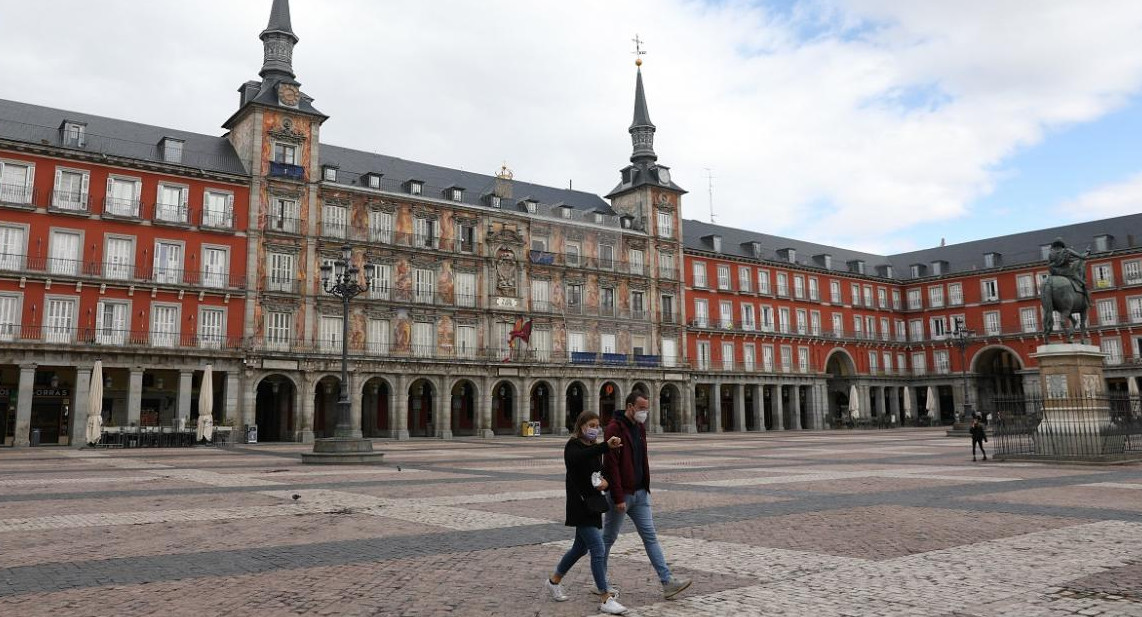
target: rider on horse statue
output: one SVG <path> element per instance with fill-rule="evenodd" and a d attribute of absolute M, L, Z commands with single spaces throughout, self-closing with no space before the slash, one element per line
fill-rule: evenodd
<path fill-rule="evenodd" d="M 1089 249 L 1085 254 L 1081 254 L 1066 246 L 1061 237 L 1056 237 L 1051 244 L 1048 256 L 1049 270 L 1050 274 L 1064 277 L 1071 281 L 1076 292 L 1081 293 L 1087 301 L 1087 306 L 1090 306 L 1090 297 L 1085 278 L 1085 262 L 1090 253 Z"/>

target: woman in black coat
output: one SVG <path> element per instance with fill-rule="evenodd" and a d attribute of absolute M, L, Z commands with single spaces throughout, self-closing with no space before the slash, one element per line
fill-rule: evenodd
<path fill-rule="evenodd" d="M 602 524 L 602 513 L 590 511 L 587 504 L 589 498 L 600 495 L 607 487 L 606 480 L 601 477 L 603 456 L 608 448 L 615 449 L 622 446 L 621 441 L 617 436 L 605 442 L 597 442 L 602 433 L 598 414 L 592 411 L 583 411 L 577 419 L 572 434 L 564 449 L 566 498 L 566 516 L 565 525 L 575 527 L 576 531 L 574 543 L 560 561 L 551 577 L 546 581 L 545 586 L 556 602 L 568 600 L 560 581 L 580 558 L 589 552 L 591 557 L 591 569 L 597 590 L 610 590 L 606 578 L 606 554 L 601 532 Z M 609 591 L 602 595 L 601 611 L 610 614 L 623 614 L 626 610 Z M 592 476 L 597 473 L 597 483 L 592 483 Z"/>

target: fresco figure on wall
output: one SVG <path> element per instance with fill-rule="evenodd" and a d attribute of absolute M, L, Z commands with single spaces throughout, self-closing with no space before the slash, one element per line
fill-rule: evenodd
<path fill-rule="evenodd" d="M 438 275 L 437 288 L 441 301 L 451 305 L 454 301 L 454 277 L 451 262 L 445 261 L 441 263 L 440 271 Z"/>
<path fill-rule="evenodd" d="M 408 353 L 411 348 L 411 327 L 412 323 L 407 312 L 402 311 L 398 315 L 394 325 L 394 351 L 400 353 Z"/>
<path fill-rule="evenodd" d="M 409 301 L 412 297 L 412 285 L 411 268 L 407 260 L 402 260 L 397 262 L 395 270 L 394 285 L 397 300 Z"/>
<path fill-rule="evenodd" d="M 437 330 L 436 335 L 437 339 L 438 349 L 446 354 L 450 354 L 454 346 L 454 323 L 450 316 L 444 315 L 437 322 Z"/>

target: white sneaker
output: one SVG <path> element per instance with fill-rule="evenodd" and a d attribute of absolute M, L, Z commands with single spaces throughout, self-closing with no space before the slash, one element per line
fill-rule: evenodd
<path fill-rule="evenodd" d="M 552 597 L 554 601 L 561 602 L 568 600 L 570 596 L 567 596 L 561 583 L 559 584 L 552 583 L 549 578 L 545 582 L 545 587 Z"/>
<path fill-rule="evenodd" d="M 600 611 L 604 613 L 616 615 L 621 615 L 626 613 L 628 609 L 620 603 L 613 597 L 608 597 L 606 601 L 600 605 Z"/>

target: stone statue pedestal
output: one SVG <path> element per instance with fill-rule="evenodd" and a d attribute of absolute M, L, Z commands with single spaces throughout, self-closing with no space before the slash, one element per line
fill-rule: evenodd
<path fill-rule="evenodd" d="M 1105 355 L 1098 347 L 1082 344 L 1063 343 L 1042 345 L 1031 356 L 1039 362 L 1043 417 L 1034 434 L 1035 455 L 1076 459 L 1099 459 L 1116 447 L 1121 452 L 1122 444 L 1107 443 L 1123 437 L 1109 435 L 1110 411 L 1106 394 L 1103 367 Z"/>

